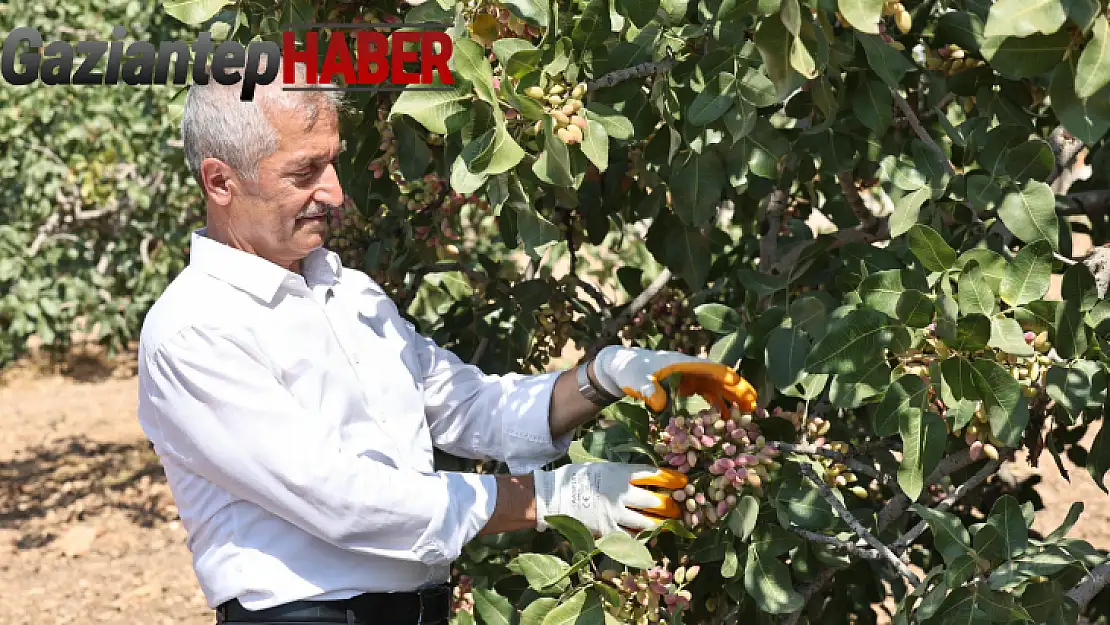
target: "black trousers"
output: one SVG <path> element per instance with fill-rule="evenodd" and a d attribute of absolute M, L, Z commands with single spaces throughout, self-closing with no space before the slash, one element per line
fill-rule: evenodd
<path fill-rule="evenodd" d="M 345 600 L 331 601 L 297 601 L 258 611 L 247 610 L 236 600 L 227 601 L 216 609 L 216 623 L 220 625 L 228 624 L 281 625 L 447 625 L 451 614 L 452 601 L 451 586 L 444 584 L 438 586 L 426 587 L 414 592 L 362 594 Z"/>

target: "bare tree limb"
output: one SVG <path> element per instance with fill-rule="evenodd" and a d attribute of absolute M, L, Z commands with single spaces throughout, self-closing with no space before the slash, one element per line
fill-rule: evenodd
<path fill-rule="evenodd" d="M 1104 247 L 1096 248 L 1082 261 L 1095 278 L 1096 288 L 1099 298 L 1104 298 L 1110 290 L 1110 248 Z"/>
<path fill-rule="evenodd" d="M 776 263 L 777 255 L 777 244 L 779 232 L 782 226 L 782 220 L 789 197 L 785 190 L 775 189 L 766 197 L 765 216 L 765 222 L 767 226 L 767 230 L 760 240 L 760 254 L 759 267 L 762 272 L 769 273 Z"/>
<path fill-rule="evenodd" d="M 943 150 L 930 135 L 926 132 L 916 114 L 902 95 L 896 89 L 891 89 L 894 100 L 919 138 L 930 147 L 933 151 L 937 153 L 941 160 L 944 164 L 949 174 L 955 174 L 955 169 L 953 165 L 949 160 Z"/>
<path fill-rule="evenodd" d="M 1084 612 L 1091 600 L 1099 594 L 1110 582 L 1110 561 L 1107 561 L 1091 570 L 1072 590 L 1068 592 L 1067 596 L 1078 604 L 1080 615 Z"/>
<path fill-rule="evenodd" d="M 866 548 L 847 541 L 841 540 L 835 537 L 804 529 L 796 526 L 792 526 L 791 530 L 810 541 L 831 545 L 850 554 L 864 559 L 871 560 L 880 561 L 884 559 L 877 549 Z"/>
<path fill-rule="evenodd" d="M 868 232 L 874 229 L 876 222 L 876 218 L 866 205 L 855 186 L 855 181 L 850 170 L 844 170 L 837 172 L 836 177 L 842 192 L 854 214 L 860 221 L 862 230 Z"/>
<path fill-rule="evenodd" d="M 822 496 L 832 507 L 840 518 L 844 520 L 857 534 L 878 551 L 885 561 L 892 565 L 897 572 L 914 586 L 920 584 L 920 578 L 912 571 L 881 541 L 876 538 L 845 506 L 835 495 L 827 484 L 817 474 L 814 468 L 810 464 L 802 463 L 798 465 L 803 474 L 817 486 Z"/>
<path fill-rule="evenodd" d="M 605 323 L 598 339 L 593 346 L 595 352 L 608 343 L 635 314 L 641 310 L 665 287 L 673 275 L 670 269 L 664 268 L 656 278 L 616 317 Z"/>
<path fill-rule="evenodd" d="M 659 61 L 644 62 L 637 65 L 608 73 L 593 81 L 587 83 L 587 92 L 591 93 L 599 89 L 606 88 L 625 81 L 661 73 L 669 72 L 677 63 L 677 59 L 669 54 L 668 57 Z"/>
<path fill-rule="evenodd" d="M 942 512 L 948 509 L 969 492 L 979 486 L 998 470 L 1001 463 L 997 460 L 991 460 L 985 465 L 969 480 L 961 485 L 952 493 L 933 508 Z M 927 528 L 927 522 L 922 520 L 915 527 L 891 544 L 891 549 L 895 554 L 900 554 L 908 548 Z"/>
<path fill-rule="evenodd" d="M 971 459 L 969 450 L 964 450 L 943 459 L 925 481 L 927 486 L 938 482 L 945 477 L 955 472 L 972 465 L 975 461 Z M 911 503 L 906 495 L 900 493 L 891 499 L 880 511 L 878 517 L 878 529 L 882 532 L 905 513 Z"/>
<path fill-rule="evenodd" d="M 1075 166 L 1084 147 L 1084 143 L 1072 136 L 1062 126 L 1058 126 L 1050 134 L 1048 142 L 1055 156 L 1055 169 L 1047 181 L 1054 193 L 1061 195 L 1066 194 L 1071 185 L 1079 179 L 1078 168 Z"/>
<path fill-rule="evenodd" d="M 830 567 L 823 569 L 811 583 L 805 587 L 801 594 L 803 595 L 803 608 L 783 618 L 782 625 L 797 625 L 804 610 L 804 606 L 808 604 L 833 578 L 838 570 Z"/>

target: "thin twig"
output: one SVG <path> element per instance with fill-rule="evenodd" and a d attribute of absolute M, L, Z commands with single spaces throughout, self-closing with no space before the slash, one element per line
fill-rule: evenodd
<path fill-rule="evenodd" d="M 835 495 L 827 484 L 817 474 L 815 470 L 810 464 L 802 463 L 798 465 L 803 474 L 818 487 L 820 494 L 832 507 L 840 518 L 844 520 L 857 534 L 880 553 L 885 561 L 892 565 L 898 573 L 914 586 L 920 584 L 920 578 L 912 571 L 881 541 L 876 538 L 845 506 Z"/>
<path fill-rule="evenodd" d="M 1066 594 L 1071 599 L 1078 605 L 1078 611 L 1081 615 L 1086 609 L 1091 600 L 1099 594 L 1110 582 L 1110 561 L 1107 561 L 1091 570 L 1083 579 Z"/>
<path fill-rule="evenodd" d="M 608 73 L 593 81 L 587 83 L 587 92 L 591 93 L 599 89 L 606 88 L 627 80 L 640 78 L 660 73 L 669 72 L 677 63 L 677 58 L 669 56 L 659 61 L 646 62 L 630 67 Z"/>
<path fill-rule="evenodd" d="M 489 337 L 482 337 L 475 351 L 470 360 L 470 364 L 477 365 L 487 349 L 489 344 Z"/>
<path fill-rule="evenodd" d="M 782 625 L 797 625 L 804 611 L 804 607 L 832 580 L 836 573 L 837 569 L 830 567 L 822 570 L 817 576 L 801 593 L 803 597 L 803 608 L 783 618 Z"/>
<path fill-rule="evenodd" d="M 925 481 L 927 486 L 938 482 L 945 477 L 955 472 L 974 464 L 969 451 L 965 449 L 943 459 Z M 911 502 L 905 494 L 900 493 L 888 501 L 880 511 L 878 517 L 878 528 L 880 533 L 886 530 L 886 528 L 904 514 Z"/>
<path fill-rule="evenodd" d="M 970 491 L 976 488 L 997 471 L 1001 462 L 997 460 L 991 460 L 985 465 L 971 478 L 966 482 L 962 484 L 951 494 L 933 508 L 939 511 L 946 511 Z M 908 548 L 919 536 L 925 532 L 928 526 L 927 522 L 922 520 L 915 527 L 891 544 L 891 549 L 895 554 L 900 554 Z"/>
<path fill-rule="evenodd" d="M 953 165 L 949 160 L 943 150 L 930 135 L 926 132 L 916 114 L 902 95 L 896 89 L 891 89 L 894 100 L 919 138 L 940 156 L 941 161 L 945 164 L 949 174 L 955 174 L 955 169 Z"/>
<path fill-rule="evenodd" d="M 878 550 L 860 546 L 828 535 L 804 529 L 793 525 L 790 529 L 804 538 L 811 541 L 831 545 L 850 554 L 864 559 L 880 561 L 884 559 Z"/>
<path fill-rule="evenodd" d="M 820 456 L 831 459 L 837 462 L 844 464 L 854 471 L 881 480 L 882 476 L 878 470 L 843 453 L 835 450 L 822 448 L 812 444 L 796 444 L 779 441 L 768 441 L 767 446 L 781 451 Z"/>
<path fill-rule="evenodd" d="M 673 275 L 670 269 L 664 268 L 656 278 L 617 316 L 604 324 L 598 340 L 593 346 L 596 351 L 608 344 L 611 339 L 616 336 L 619 331 L 634 315 L 645 307 L 667 284 Z"/>
<path fill-rule="evenodd" d="M 874 227 L 876 218 L 867 207 L 855 186 L 855 181 L 850 170 L 837 171 L 836 177 L 841 188 L 842 193 L 847 201 L 853 213 L 861 223 L 861 227 L 864 232 L 870 232 Z"/>

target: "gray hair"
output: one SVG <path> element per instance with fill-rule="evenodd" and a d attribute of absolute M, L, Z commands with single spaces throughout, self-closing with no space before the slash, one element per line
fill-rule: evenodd
<path fill-rule="evenodd" d="M 286 110 L 295 110 L 303 115 L 309 127 L 315 124 L 321 108 L 333 113 L 338 113 L 342 104 L 342 95 L 336 91 L 284 91 L 281 87 L 282 68 L 279 60 L 277 78 L 269 84 L 258 88 L 252 101 L 240 100 L 241 84 L 222 85 L 211 79 L 205 85 L 195 84 L 190 85 L 185 101 L 181 123 L 181 132 L 186 161 L 191 173 L 204 188 L 200 176 L 200 164 L 206 158 L 216 158 L 226 163 L 248 180 L 257 180 L 259 163 L 277 149 L 277 134 L 266 115 Z M 304 63 L 295 63 L 296 85 L 306 85 L 306 68 Z M 262 57 L 259 71 L 264 70 L 267 57 Z"/>

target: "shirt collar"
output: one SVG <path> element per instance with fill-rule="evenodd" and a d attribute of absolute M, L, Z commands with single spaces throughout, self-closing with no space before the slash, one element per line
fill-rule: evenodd
<path fill-rule="evenodd" d="M 311 251 L 302 262 L 304 277 L 289 271 L 268 260 L 232 247 L 208 237 L 206 227 L 192 231 L 190 247 L 190 265 L 255 297 L 267 302 L 272 301 L 283 286 L 295 284 L 311 286 L 315 284 L 338 284 L 342 267 L 338 255 L 322 247 Z"/>

